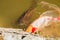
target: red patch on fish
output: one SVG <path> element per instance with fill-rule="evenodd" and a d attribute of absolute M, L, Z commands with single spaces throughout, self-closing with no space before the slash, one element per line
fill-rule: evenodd
<path fill-rule="evenodd" d="M 57 20 L 60 20 L 60 17 L 58 17 Z"/>
<path fill-rule="evenodd" d="M 35 32 L 37 28 L 33 27 L 32 29 L 32 33 L 34 33 Z"/>

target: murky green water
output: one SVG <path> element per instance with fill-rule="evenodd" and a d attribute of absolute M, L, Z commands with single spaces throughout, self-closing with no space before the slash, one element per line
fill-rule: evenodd
<path fill-rule="evenodd" d="M 0 0 L 0 26 L 9 27 L 13 27 L 11 26 L 15 24 L 13 23 L 20 17 L 22 13 L 28 9 L 31 5 L 31 1 L 33 0 Z M 43 1 L 47 1 L 47 2 L 55 4 L 59 6 L 60 8 L 60 0 L 45 0 Z M 16 26 L 12 26 L 14 27 Z M 37 1 L 38 1 L 39 0 L 37 0 Z M 41 0 L 41 1 L 42 1 L 43 0 Z"/>

